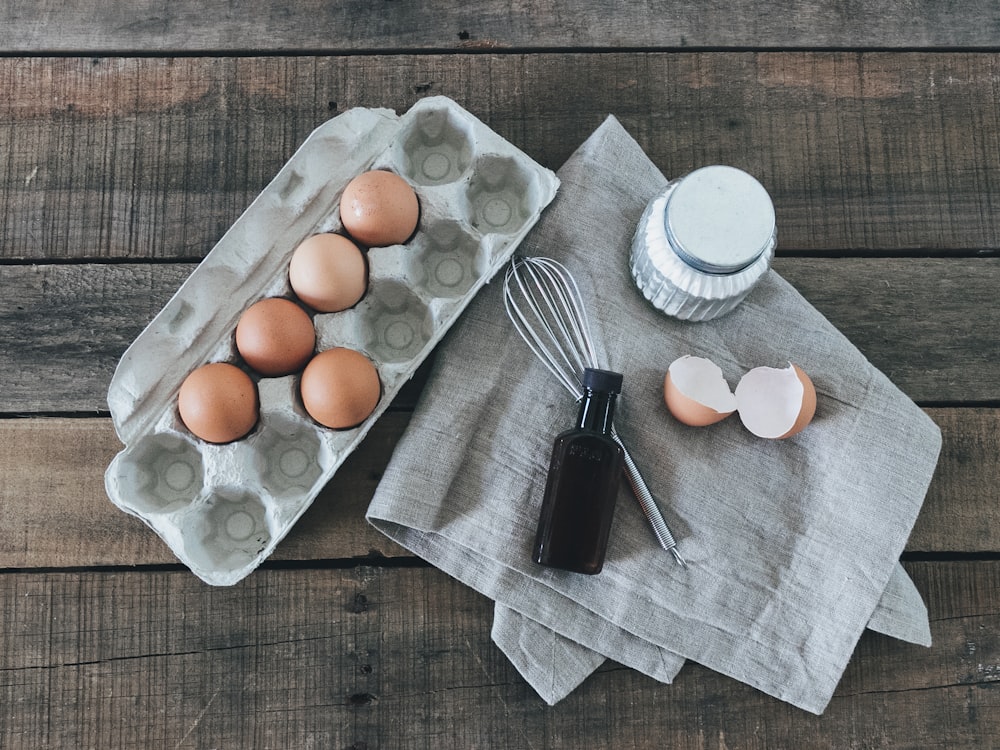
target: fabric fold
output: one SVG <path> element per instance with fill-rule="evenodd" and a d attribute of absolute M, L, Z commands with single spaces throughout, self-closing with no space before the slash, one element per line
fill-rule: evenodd
<path fill-rule="evenodd" d="M 556 633 L 540 624 L 499 603 L 495 603 L 493 624 L 491 635 L 493 641 L 504 653 L 519 672 L 547 704 L 553 705 L 565 697 L 606 660 L 604 656 Z"/>
<path fill-rule="evenodd" d="M 867 625 L 868 629 L 911 643 L 928 647 L 932 645 L 932 640 L 926 606 L 914 583 L 902 566 L 898 565 L 894 570 L 886 587 Z"/>
<path fill-rule="evenodd" d="M 930 642 L 924 605 L 898 560 L 924 498 L 940 449 L 939 428 L 780 276 L 773 270 L 735 311 L 716 321 L 694 324 L 669 319 L 648 305 L 635 288 L 628 270 L 628 249 L 639 215 L 667 181 L 612 116 L 584 143 L 559 171 L 561 191 L 521 246 L 521 253 L 553 257 L 568 266 L 588 299 L 591 326 L 609 365 L 626 377 L 616 424 L 660 505 L 690 567 L 683 570 L 657 544 L 637 504 L 623 482 L 604 571 L 593 577 L 540 568 L 530 554 L 553 436 L 571 424 L 576 407 L 552 376 L 536 361 L 506 319 L 499 280 L 485 286 L 441 344 L 423 395 L 370 504 L 367 518 L 383 533 L 496 602 L 493 639 L 546 701 L 559 701 L 607 657 L 669 683 L 687 658 L 817 714 L 826 706 L 865 626 L 919 643 Z M 703 430 L 685 427 L 668 416 L 662 402 L 662 380 L 670 361 L 684 354 L 710 357 L 733 385 L 752 366 L 796 363 L 812 377 L 819 397 L 816 419 L 805 431 L 785 441 L 766 441 L 751 436 L 735 417 Z"/>

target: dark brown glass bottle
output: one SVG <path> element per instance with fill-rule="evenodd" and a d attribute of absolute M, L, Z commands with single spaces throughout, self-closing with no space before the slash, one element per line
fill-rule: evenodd
<path fill-rule="evenodd" d="M 583 395 L 576 427 L 560 434 L 555 439 L 534 549 L 534 561 L 546 566 L 587 574 L 597 574 L 602 569 L 623 467 L 623 450 L 610 434 L 616 397 L 621 392 L 622 374 L 603 370 L 586 369 L 583 378 Z"/>

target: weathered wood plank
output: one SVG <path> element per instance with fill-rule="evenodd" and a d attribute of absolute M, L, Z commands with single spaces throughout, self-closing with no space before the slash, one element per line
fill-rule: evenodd
<path fill-rule="evenodd" d="M 780 258 L 774 265 L 877 366 L 915 400 L 931 402 L 994 402 L 1000 375 L 1000 308 L 991 302 L 1000 283 L 1000 259 L 822 259 Z M 105 412 L 107 387 L 121 354 L 194 268 L 188 264 L 83 264 L 79 265 L 0 266 L 0 364 L 5 386 L 0 391 L 0 413 Z M 419 381 L 399 395 L 399 404 L 412 403 Z"/>
<path fill-rule="evenodd" d="M 555 170 L 609 113 L 617 116 L 666 175 L 677 176 L 710 162 L 737 165 L 758 176 L 776 200 L 780 249 L 850 253 L 995 252 L 1000 246 L 1000 216 L 993 187 L 1000 183 L 1000 111 L 993 105 L 1000 66 L 997 53 L 651 53 L 464 55 L 445 54 L 338 57 L 217 58 L 0 58 L 0 142 L 6 142 L 7 163 L 0 173 L 0 257 L 11 259 L 100 258 L 199 258 L 206 253 L 315 126 L 353 106 L 389 107 L 403 112 L 423 95 L 447 94 L 543 164 Z"/>
<path fill-rule="evenodd" d="M 354 1 L 332 3 L 309 0 L 288 5 L 274 0 L 257 0 L 234 7 L 159 0 L 86 2 L 81 0 L 63 3 L 14 0 L 0 10 L 0 51 L 31 51 L 90 52 L 136 50 L 164 52 L 203 51 L 358 51 L 407 49 L 546 48 L 825 47 L 996 47 L 1000 38 L 1000 17 L 994 4 L 978 0 L 943 5 L 929 0 L 914 2 L 881 2 L 841 7 L 817 2 L 775 2 L 765 14 L 754 2 L 712 3 L 676 2 L 663 5 L 630 3 L 575 2 L 507 3 L 491 0 L 470 6 L 438 1 L 375 5 Z"/>
<path fill-rule="evenodd" d="M 46 265 L 0 266 L 0 285 L 7 293 L 0 300 L 0 367 L 7 370 L 5 389 L 0 392 L 0 412 L 14 413 L 53 412 L 107 412 L 107 389 L 121 355 L 194 269 L 194 264 L 125 264 L 117 265 Z M 412 407 L 420 390 L 428 360 L 399 391 L 393 405 L 403 408 Z"/>
<path fill-rule="evenodd" d="M 869 360 L 914 400 L 928 402 L 994 402 L 1000 395 L 1000 373 L 993 374 L 991 362 L 1000 364 L 1000 334 L 990 332 L 1000 326 L 1000 313 L 992 286 L 993 274 L 1000 272 L 1000 259 L 940 260 L 936 259 L 828 260 L 778 259 L 774 267 L 867 356 Z"/>
<path fill-rule="evenodd" d="M 935 646 L 928 650 L 869 633 L 864 636 L 834 698 L 823 717 L 815 717 L 698 666 L 688 664 L 672 686 L 665 686 L 608 663 L 555 708 L 546 707 L 489 641 L 492 604 L 434 569 L 386 569 L 261 571 L 232 589 L 213 589 L 182 573 L 20 574 L 0 576 L 0 696 L 4 710 L 0 741 L 5 748 L 68 747 L 389 747 L 396 748 L 497 747 L 745 748 L 749 750 L 808 746 L 812 748 L 984 748 L 1000 743 L 997 679 L 1000 668 L 1000 563 L 909 564 L 908 569 L 928 601 Z"/>
<path fill-rule="evenodd" d="M 0 306 L 0 366 L 7 374 L 0 412 L 51 411 L 107 412 L 106 394 L 114 369 L 123 352 L 193 270 L 191 266 L 126 265 L 114 266 L 0 266 L 0 286 L 5 290 Z"/>
<path fill-rule="evenodd" d="M 1000 551 L 1000 417 L 1000 409 L 965 409 L 931 408 L 926 411 L 942 430 L 942 450 L 926 499 L 907 546 L 908 550 L 930 552 L 955 551 L 967 552 Z"/>
<path fill-rule="evenodd" d="M 0 421 L 0 464 L 3 468 L 0 504 L 0 569 L 65 568 L 104 566 L 172 564 L 177 562 L 168 548 L 144 524 L 114 507 L 106 497 L 102 474 L 120 446 L 107 419 L 26 419 Z M 942 453 L 922 511 L 908 545 L 910 552 L 1000 552 L 1000 506 L 997 502 L 997 489 L 1000 485 L 1000 409 L 933 409 L 927 411 L 943 431 Z M 409 555 L 369 526 L 363 516 L 396 443 L 409 421 L 409 413 L 392 411 L 382 417 L 273 554 L 271 561 L 302 561 Z"/>
<path fill-rule="evenodd" d="M 109 419 L 56 419 L 0 420 L 0 465 L 3 469 L 0 502 L 0 569 L 19 568 L 174 564 L 177 560 L 167 546 L 140 520 L 119 510 L 109 502 L 104 486 L 104 471 L 121 447 Z M 388 412 L 380 419 L 276 550 L 272 560 L 345 559 L 366 556 L 397 556 L 409 554 L 367 524 L 363 516 L 393 449 L 409 420 L 408 412 Z"/>

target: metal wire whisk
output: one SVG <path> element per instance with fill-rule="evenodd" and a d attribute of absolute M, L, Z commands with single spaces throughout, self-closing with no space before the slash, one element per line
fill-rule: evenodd
<path fill-rule="evenodd" d="M 579 288 L 569 271 L 559 262 L 549 258 L 514 256 L 504 278 L 504 300 L 506 312 L 518 333 L 535 355 L 575 399 L 580 399 L 582 376 L 584 368 L 601 368 L 590 331 L 589 321 Z M 672 554 L 675 560 L 686 568 L 686 564 L 652 494 L 642 477 L 631 455 L 612 425 L 612 437 L 622 448 L 626 474 L 633 491 L 661 546 Z"/>

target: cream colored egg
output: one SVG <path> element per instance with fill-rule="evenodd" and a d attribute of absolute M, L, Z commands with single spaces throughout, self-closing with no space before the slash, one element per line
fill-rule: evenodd
<path fill-rule="evenodd" d="M 367 261 L 361 250 L 349 239 L 341 235 L 330 233 L 321 233 L 307 238 L 296 248 L 289 262 L 289 282 L 297 297 L 316 311 L 328 313 L 342 311 L 354 306 L 364 295 L 367 289 L 368 275 Z"/>

